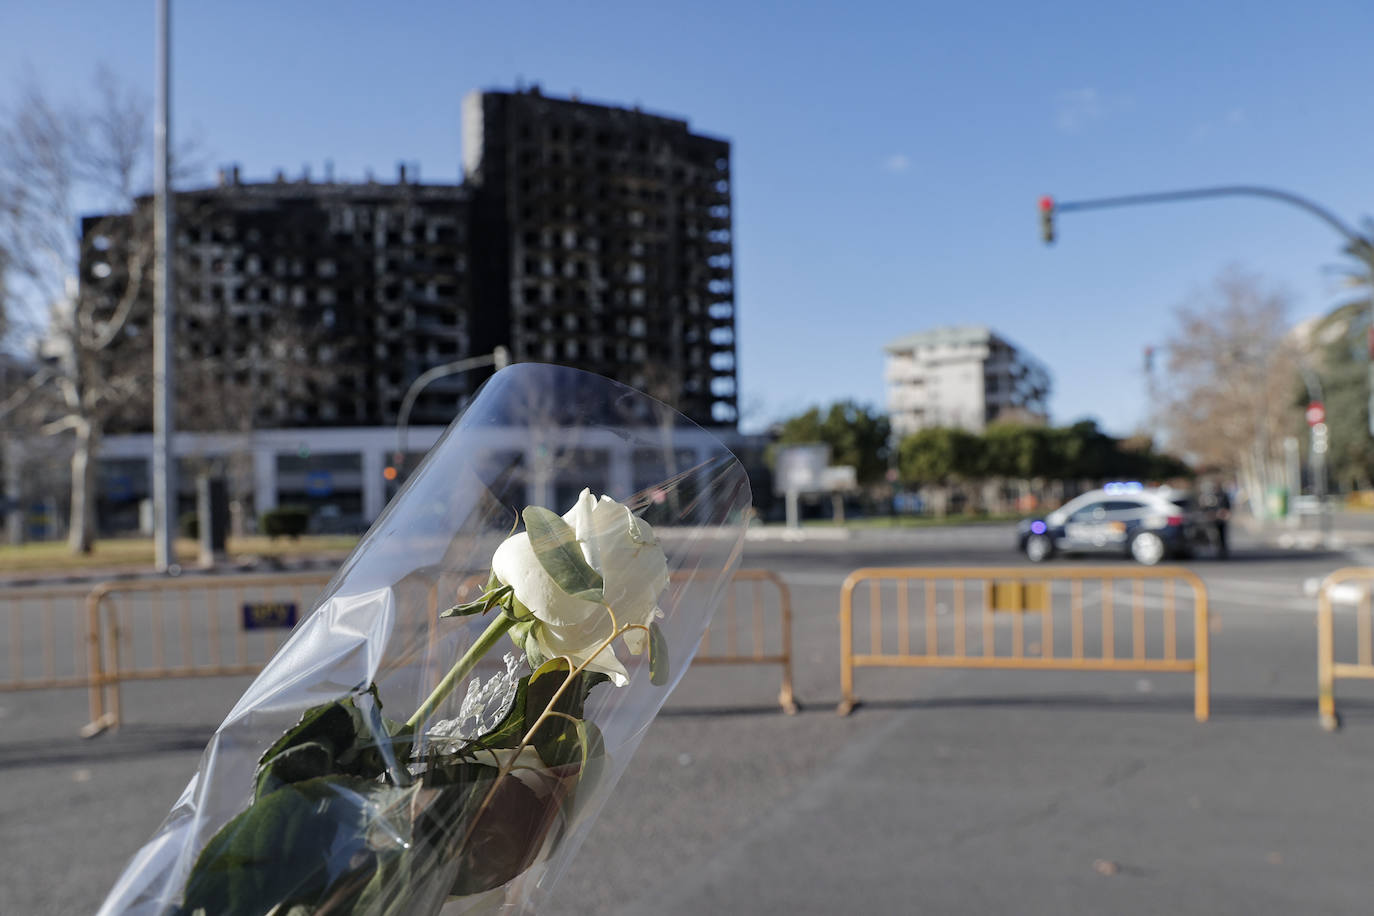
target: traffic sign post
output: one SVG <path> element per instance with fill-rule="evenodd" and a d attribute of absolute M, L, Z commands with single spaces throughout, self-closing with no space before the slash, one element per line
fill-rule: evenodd
<path fill-rule="evenodd" d="M 1311 473 L 1313 477 L 1314 493 L 1318 503 L 1319 528 L 1324 546 L 1330 527 L 1330 522 L 1326 497 L 1326 454 L 1328 450 L 1328 429 L 1321 403 L 1317 403 L 1308 407 L 1307 415 L 1310 426 Z M 1316 422 L 1313 421 L 1315 406 Z"/>

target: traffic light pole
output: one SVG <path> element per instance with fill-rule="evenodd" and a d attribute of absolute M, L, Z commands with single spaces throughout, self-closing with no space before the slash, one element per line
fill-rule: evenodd
<path fill-rule="evenodd" d="M 1285 203 L 1303 210 L 1316 217 L 1340 234 L 1347 242 L 1347 252 L 1365 263 L 1370 294 L 1370 333 L 1369 342 L 1370 362 L 1368 370 L 1368 414 L 1370 435 L 1374 437 L 1374 242 L 1357 232 L 1329 210 L 1310 200 L 1289 192 L 1264 186 L 1248 185 L 1226 185 L 1174 191 L 1060 202 L 1046 196 L 1039 201 L 1043 239 L 1048 244 L 1054 241 L 1054 217 L 1056 213 L 1084 211 L 1151 204 L 1178 202 L 1223 197 L 1258 197 Z"/>
<path fill-rule="evenodd" d="M 1328 443 L 1324 409 L 1324 398 L 1319 376 L 1305 365 L 1300 364 L 1299 369 L 1308 392 L 1309 402 L 1309 413 L 1306 418 L 1309 425 L 1310 464 L 1313 477 L 1314 495 L 1317 500 L 1319 525 L 1322 546 L 1325 546 L 1330 530 L 1330 518 L 1327 504 L 1326 455 Z M 1314 417 L 1311 412 L 1314 405 L 1321 405 L 1319 415 Z"/>

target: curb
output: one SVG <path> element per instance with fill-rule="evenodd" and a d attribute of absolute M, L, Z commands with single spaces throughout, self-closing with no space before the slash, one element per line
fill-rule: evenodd
<path fill-rule="evenodd" d="M 148 568 L 116 568 L 104 570 L 83 570 L 46 574 L 40 571 L 12 575 L 0 574 L 0 588 L 13 588 L 93 584 L 115 581 L 128 581 L 155 578 L 174 578 L 199 575 L 214 576 L 247 574 L 311 572 L 336 569 L 344 557 L 322 556 L 297 558 L 289 561 L 283 561 L 270 558 L 258 558 L 245 562 L 226 562 L 207 567 L 195 566 L 180 567 L 177 572 L 165 575 Z"/>

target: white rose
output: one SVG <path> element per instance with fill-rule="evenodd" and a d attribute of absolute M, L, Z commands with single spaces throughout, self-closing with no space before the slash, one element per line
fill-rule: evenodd
<path fill-rule="evenodd" d="M 666 558 L 649 525 L 633 515 L 629 508 L 606 496 L 597 499 L 585 488 L 574 507 L 562 516 L 572 529 L 585 559 L 604 578 L 604 604 L 576 598 L 563 591 L 541 565 L 525 532 L 511 536 L 496 549 L 491 568 L 500 582 L 513 588 L 514 597 L 541 622 L 530 632 L 540 652 L 549 657 L 565 656 L 576 666 L 591 658 L 586 668 L 606 673 L 618 687 L 628 683 L 628 673 L 609 646 L 592 657 L 595 649 L 613 634 L 612 613 L 616 624 L 647 626 L 660 613 L 656 601 L 668 583 Z M 636 628 L 623 634 L 629 651 L 638 655 L 646 645 L 647 633 Z"/>

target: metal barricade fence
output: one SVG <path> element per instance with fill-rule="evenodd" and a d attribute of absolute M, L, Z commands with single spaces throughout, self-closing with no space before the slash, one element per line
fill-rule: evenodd
<path fill-rule="evenodd" d="M 781 666 L 782 680 L 777 702 L 787 714 L 795 714 L 800 708 L 794 696 L 792 674 L 792 613 L 789 589 L 774 572 L 763 570 L 738 570 L 726 586 L 722 604 L 704 635 L 693 665 L 775 664 Z M 747 590 L 749 612 L 745 624 L 741 627 L 740 593 Z M 771 603 L 765 596 L 766 591 L 775 596 Z M 674 575 L 674 581 L 682 581 L 686 576 Z M 776 622 L 769 626 L 770 611 Z"/>
<path fill-rule="evenodd" d="M 87 610 L 95 636 L 92 642 L 91 720 L 84 730 L 85 734 L 120 725 L 122 715 L 122 682 L 258 674 L 285 641 L 296 624 L 310 613 L 329 577 L 321 574 L 273 574 L 147 580 L 101 584 L 87 596 Z M 394 584 L 401 612 L 393 631 L 398 651 L 389 668 L 404 664 L 438 639 L 438 610 L 475 597 L 487 575 L 447 573 L 437 577 L 419 577 Z"/>
<path fill-rule="evenodd" d="M 1374 679 L 1374 626 L 1371 620 L 1371 590 L 1374 586 L 1374 567 L 1346 567 L 1333 572 L 1322 581 L 1318 593 L 1318 661 L 1319 717 L 1322 727 L 1329 731 L 1339 729 L 1340 722 L 1335 703 L 1335 681 L 1339 678 Z M 1341 628 L 1342 646 L 1348 646 L 1353 636 L 1355 661 L 1337 662 L 1336 657 L 1337 633 L 1333 598 L 1339 604 L 1355 604 L 1354 622 Z"/>
<path fill-rule="evenodd" d="M 862 568 L 848 575 L 842 587 L 840 612 L 842 699 L 837 711 L 847 715 L 858 703 L 854 686 L 855 667 L 936 667 L 1193 673 L 1196 718 L 1200 723 L 1209 717 L 1209 638 L 1207 596 L 1204 584 L 1190 571 L 1170 567 L 1144 568 L 1133 566 L 1059 570 L 1028 568 Z M 855 591 L 867 590 L 866 634 L 856 632 Z M 1179 583 L 1190 587 L 1191 601 L 1180 601 Z M 885 613 L 884 595 L 895 602 L 895 615 Z M 1192 612 L 1192 638 L 1186 639 L 1186 615 Z M 868 652 L 855 650 L 867 635 Z M 1185 644 L 1180 648 L 1180 632 L 1185 631 Z"/>
<path fill-rule="evenodd" d="M 61 688 L 88 688 L 100 679 L 98 629 L 92 626 L 85 599 L 89 589 L 85 585 L 52 588 L 30 587 L 0 589 L 0 631 L 6 644 L 0 660 L 0 692 Z"/>
<path fill-rule="evenodd" d="M 215 576 L 137 580 L 100 584 L 86 596 L 89 619 L 94 630 L 92 664 L 98 675 L 91 687 L 91 721 L 86 730 L 118 726 L 121 720 L 121 683 L 129 681 L 256 674 L 284 642 L 296 623 L 308 614 L 329 577 L 319 574 L 275 574 Z"/>
<path fill-rule="evenodd" d="M 86 587 L 0 590 L 0 611 L 7 615 L 8 646 L 0 672 L 0 691 L 68 687 L 88 689 L 89 721 L 82 731 L 88 735 L 120 725 L 122 717 L 122 682 L 257 674 L 285 641 L 296 623 L 310 612 L 329 577 L 321 574 L 273 574 L 131 580 Z M 783 669 L 779 703 L 788 713 L 797 711 L 792 685 L 790 596 L 786 587 L 771 571 L 740 571 L 727 589 L 723 608 L 704 639 L 697 661 L 702 664 L 777 664 Z M 395 585 L 397 589 L 415 593 L 399 604 L 410 611 L 395 623 L 404 659 L 441 638 L 437 611 L 477 596 L 487 574 L 454 572 Z M 748 641 L 741 639 L 740 588 L 749 589 Z M 776 631 L 766 625 L 770 611 L 776 614 Z M 765 590 L 777 596 L 771 602 L 764 599 Z"/>

